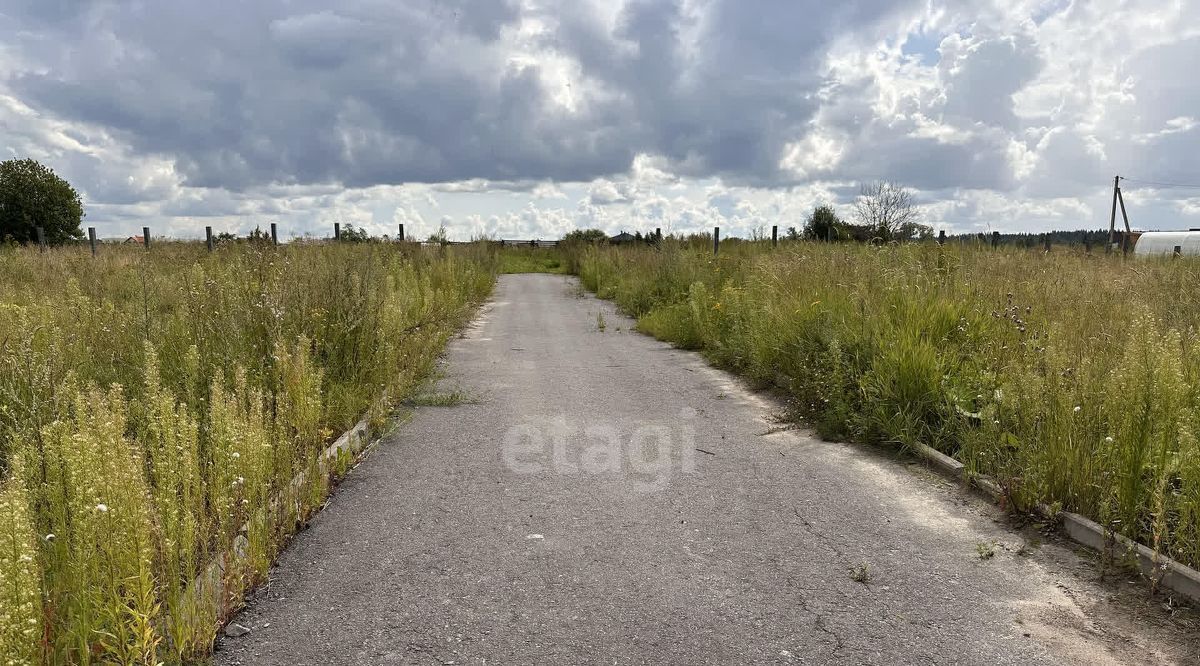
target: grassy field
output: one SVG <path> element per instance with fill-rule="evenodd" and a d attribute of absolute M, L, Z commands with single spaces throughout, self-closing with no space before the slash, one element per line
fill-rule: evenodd
<path fill-rule="evenodd" d="M 797 242 L 772 249 L 768 243 L 727 243 L 715 259 L 708 244 L 667 242 L 660 248 L 589 248 L 575 253 L 566 261 L 588 287 L 637 317 L 640 330 L 685 348 L 701 350 L 713 363 L 788 392 L 796 417 L 811 423 L 826 437 L 910 445 L 919 441 L 958 458 L 974 472 L 989 474 L 1002 484 L 1013 507 L 1024 510 L 1039 501 L 1077 511 L 1195 567 L 1200 558 L 1200 261 L 1130 260 L 1067 250 L 1046 254 L 1030 250 L 914 245 L 878 247 Z"/>
<path fill-rule="evenodd" d="M 96 260 L 84 250 L 0 250 L 0 663 L 176 663 L 208 651 L 221 613 L 237 600 L 222 600 L 222 608 L 187 594 L 188 585 L 216 555 L 227 551 L 245 524 L 249 564 L 224 572 L 239 589 L 262 580 L 268 565 L 299 523 L 322 501 L 329 481 L 310 474 L 307 488 L 291 489 L 290 480 L 313 465 L 325 443 L 367 414 L 380 421 L 425 378 L 447 339 L 493 287 L 497 256 L 481 246 L 436 249 L 380 244 L 231 245 L 209 255 L 200 244 L 159 243 L 153 251 L 105 246 Z"/>
<path fill-rule="evenodd" d="M 567 273 L 567 267 L 563 254 L 556 249 L 547 248 L 509 247 L 503 249 L 499 254 L 501 273 Z"/>

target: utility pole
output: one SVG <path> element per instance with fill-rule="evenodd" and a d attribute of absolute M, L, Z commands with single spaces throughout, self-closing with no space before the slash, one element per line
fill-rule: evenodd
<path fill-rule="evenodd" d="M 1129 249 L 1129 238 L 1131 230 L 1120 187 L 1121 176 L 1118 175 L 1114 177 L 1114 186 L 1112 204 L 1110 215 L 1110 232 L 1106 251 L 1110 251 L 1115 239 L 1116 228 L 1115 225 L 1115 218 L 1118 205 L 1119 204 L 1125 228 L 1125 232 L 1122 237 L 1122 241 L 1121 245 L 1123 254 L 1127 253 Z"/>

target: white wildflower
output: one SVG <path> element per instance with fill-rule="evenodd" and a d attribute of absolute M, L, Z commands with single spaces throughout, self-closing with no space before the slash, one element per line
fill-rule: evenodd
<path fill-rule="evenodd" d="M 106 513 L 108 510 L 108 508 L 106 504 L 101 503 L 96 505 L 96 510 L 102 513 Z"/>

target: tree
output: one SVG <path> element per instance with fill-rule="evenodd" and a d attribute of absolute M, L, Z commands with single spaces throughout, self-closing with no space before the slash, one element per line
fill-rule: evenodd
<path fill-rule="evenodd" d="M 855 204 L 855 215 L 860 224 L 868 228 L 875 237 L 885 241 L 901 241 L 922 238 L 932 230 L 919 222 L 919 212 L 910 192 L 901 186 L 887 181 L 878 181 L 862 185 L 859 197 Z"/>
<path fill-rule="evenodd" d="M 835 240 L 842 236 L 841 229 L 843 222 L 829 205 L 820 205 L 811 213 L 804 227 L 804 236 L 811 239 L 824 240 Z"/>
<path fill-rule="evenodd" d="M 0 161 L 0 239 L 8 238 L 23 243 L 36 242 L 38 226 L 43 227 L 47 243 L 56 245 L 84 237 L 81 226 L 84 213 L 80 196 L 68 182 L 58 176 L 49 168 L 32 159 Z"/>
<path fill-rule="evenodd" d="M 562 241 L 564 244 L 587 243 L 602 243 L 607 242 L 608 236 L 603 230 L 597 229 L 587 229 L 585 230 L 574 230 L 564 235 Z"/>
<path fill-rule="evenodd" d="M 361 243 L 369 242 L 374 240 L 366 229 L 359 227 L 357 228 L 348 223 L 345 228 L 341 230 L 341 238 L 342 242 Z"/>

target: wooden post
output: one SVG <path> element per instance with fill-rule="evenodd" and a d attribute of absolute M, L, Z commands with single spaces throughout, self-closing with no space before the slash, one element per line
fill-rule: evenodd
<path fill-rule="evenodd" d="M 206 238 L 207 248 L 210 253 L 214 250 L 214 241 L 213 234 L 211 226 L 206 226 Z"/>
<path fill-rule="evenodd" d="M 334 224 L 334 237 L 335 241 L 340 241 L 341 236 L 340 227 L 340 223 L 336 222 Z"/>
<path fill-rule="evenodd" d="M 150 228 L 148 226 L 143 228 L 143 241 L 145 249 L 149 251 L 151 242 Z"/>
<path fill-rule="evenodd" d="M 661 232 L 661 228 L 656 228 L 655 231 L 655 237 L 656 241 L 661 242 L 662 236 Z"/>
<path fill-rule="evenodd" d="M 270 230 L 272 242 L 274 246 L 278 246 L 277 223 L 272 222 L 270 225 Z"/>
<path fill-rule="evenodd" d="M 404 224 L 400 223 L 399 226 L 398 240 L 402 242 L 405 240 L 405 233 Z"/>
<path fill-rule="evenodd" d="M 36 229 L 36 234 L 39 247 L 40 251 L 43 252 L 46 250 L 46 245 L 44 228 L 39 225 Z"/>
<path fill-rule="evenodd" d="M 714 255 L 718 254 L 719 248 L 719 226 L 715 226 L 713 234 L 713 243 Z"/>
<path fill-rule="evenodd" d="M 944 229 L 940 229 L 939 232 L 938 239 L 937 241 L 939 245 L 944 245 L 946 241 L 946 233 Z"/>
<path fill-rule="evenodd" d="M 778 226 L 773 224 L 772 229 L 772 246 L 775 247 L 778 245 Z"/>
<path fill-rule="evenodd" d="M 94 257 L 97 255 L 97 240 L 96 231 L 94 227 L 88 227 L 88 233 L 92 256 Z"/>
<path fill-rule="evenodd" d="M 991 243 L 991 247 L 994 249 L 998 248 L 999 243 L 1000 239 L 1000 231 L 993 231 Z"/>

